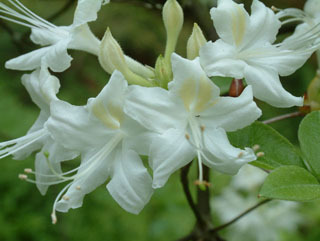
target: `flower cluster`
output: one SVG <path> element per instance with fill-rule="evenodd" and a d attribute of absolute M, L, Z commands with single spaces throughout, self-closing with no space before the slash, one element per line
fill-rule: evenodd
<path fill-rule="evenodd" d="M 14 159 L 23 159 L 36 151 L 35 170 L 27 168 L 20 178 L 36 184 L 41 193 L 45 194 L 49 186 L 60 183 L 67 183 L 58 195 L 53 206 L 52 220 L 56 222 L 56 211 L 64 212 L 81 206 L 85 195 L 107 182 L 106 188 L 118 204 L 129 212 L 138 214 L 151 197 L 154 190 L 165 185 L 171 174 L 196 159 L 198 165 L 199 175 L 198 184 L 203 185 L 203 165 L 223 173 L 234 175 L 243 165 L 257 159 L 254 150 L 249 147 L 242 149 L 231 146 L 226 133 L 248 126 L 263 114 L 254 101 L 253 96 L 276 107 L 303 106 L 303 98 L 293 96 L 282 87 L 279 77 L 290 75 L 302 66 L 319 45 L 318 39 L 320 35 L 317 12 L 310 12 L 314 8 L 307 5 L 304 14 L 296 10 L 278 10 L 277 14 L 258 0 L 253 1 L 250 16 L 242 5 L 230 0 L 219 0 L 217 6 L 210 11 L 214 26 L 220 38 L 214 42 L 206 40 L 200 28 L 196 24 L 187 44 L 187 59 L 174 52 L 183 23 L 183 12 L 176 0 L 168 0 L 163 8 L 163 18 L 167 34 L 167 43 L 164 56 L 157 59 L 155 68 L 144 65 L 124 54 L 108 28 L 102 40 L 98 39 L 89 28 L 88 23 L 96 20 L 98 10 L 110 1 L 96 0 L 78 0 L 72 25 L 66 26 L 56 26 L 33 13 L 17 0 L 8 0 L 9 4 L 0 3 L 0 18 L 31 28 L 31 40 L 41 48 L 8 61 L 5 66 L 10 69 L 34 72 L 23 75 L 22 81 L 33 101 L 40 109 L 39 117 L 26 135 L 17 139 L 0 143 L 0 158 L 12 155 Z M 60 85 L 59 80 L 51 73 L 64 71 L 71 66 L 72 57 L 68 54 L 67 49 L 84 51 L 97 56 L 102 68 L 112 76 L 96 98 L 90 98 L 85 106 L 75 106 L 57 98 Z M 245 79 L 247 86 L 238 97 L 220 96 L 220 88 L 209 78 L 216 76 Z M 304 21 L 292 36 L 279 43 L 275 43 L 280 27 L 292 18 Z M 64 161 L 71 161 L 78 157 L 82 158 L 80 166 L 64 172 L 61 167 Z M 148 156 L 152 177 L 143 163 L 141 156 Z M 304 27 L 311 22 L 311 27 Z"/>

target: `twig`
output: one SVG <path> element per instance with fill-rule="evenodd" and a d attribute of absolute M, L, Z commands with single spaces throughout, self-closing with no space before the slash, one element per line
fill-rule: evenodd
<path fill-rule="evenodd" d="M 52 21 L 59 17 L 61 15 L 69 9 L 76 1 L 74 0 L 69 0 L 62 8 L 47 19 L 47 20 L 51 22 Z"/>
<path fill-rule="evenodd" d="M 231 225 L 249 213 L 256 209 L 262 205 L 271 201 L 271 199 L 266 199 L 258 203 L 252 207 L 248 209 L 242 213 L 241 214 L 230 221 L 213 229 L 210 230 L 210 233 L 214 233 L 219 231 Z"/>
<path fill-rule="evenodd" d="M 262 121 L 262 123 L 267 124 L 273 123 L 279 121 L 286 119 L 304 115 L 305 114 L 299 111 L 291 113 L 290 113 L 278 116 L 264 121 Z"/>
<path fill-rule="evenodd" d="M 197 210 L 199 210 L 200 214 L 204 219 L 206 222 L 206 226 L 202 228 L 208 229 L 206 228 L 211 228 L 212 224 L 211 219 L 210 200 L 210 197 L 209 188 L 208 186 L 205 190 L 201 190 L 198 185 L 197 188 Z M 207 166 L 203 165 L 202 164 L 203 170 L 203 177 L 205 181 L 209 183 L 210 175 L 210 170 Z"/>
<path fill-rule="evenodd" d="M 200 226 L 205 225 L 205 222 L 193 200 L 189 187 L 188 177 L 188 173 L 192 162 L 190 162 L 190 163 L 181 169 L 180 179 L 182 184 L 185 195 L 189 205 L 193 212 Z"/>

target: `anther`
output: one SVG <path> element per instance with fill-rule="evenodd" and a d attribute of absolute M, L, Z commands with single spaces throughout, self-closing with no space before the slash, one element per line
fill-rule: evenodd
<path fill-rule="evenodd" d="M 238 154 L 238 158 L 241 158 L 244 154 L 245 153 L 241 152 Z"/>
<path fill-rule="evenodd" d="M 24 174 L 19 174 L 18 177 L 19 179 L 24 180 L 28 179 L 28 176 Z"/>
<path fill-rule="evenodd" d="M 57 222 L 57 218 L 54 212 L 51 214 L 52 224 L 56 224 Z"/>
<path fill-rule="evenodd" d="M 185 138 L 188 140 L 190 140 L 190 135 L 189 134 L 185 134 Z"/>
<path fill-rule="evenodd" d="M 277 12 L 280 10 L 274 6 L 273 6 L 271 7 L 272 11 Z"/>
<path fill-rule="evenodd" d="M 200 190 L 204 191 L 211 186 L 211 183 L 210 183 L 206 181 L 202 181 L 196 180 L 194 183 L 195 185 L 199 187 Z"/>
<path fill-rule="evenodd" d="M 68 201 L 71 199 L 67 196 L 65 194 L 62 198 L 63 200 Z"/>
<path fill-rule="evenodd" d="M 265 155 L 265 153 L 263 152 L 259 152 L 255 155 L 258 157 L 261 157 Z"/>
<path fill-rule="evenodd" d="M 260 149 L 260 145 L 256 144 L 252 147 L 252 148 L 254 152 L 258 151 Z"/>
<path fill-rule="evenodd" d="M 76 188 L 77 190 L 81 190 L 81 186 L 77 185 L 79 186 L 76 186 Z"/>
<path fill-rule="evenodd" d="M 205 126 L 203 125 L 201 125 L 200 128 L 203 133 L 205 130 Z"/>
<path fill-rule="evenodd" d="M 30 168 L 26 168 L 25 170 L 24 168 L 24 172 L 27 173 L 32 173 L 34 171 Z"/>

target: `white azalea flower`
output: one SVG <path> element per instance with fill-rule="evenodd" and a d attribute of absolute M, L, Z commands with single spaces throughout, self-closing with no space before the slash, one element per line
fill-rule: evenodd
<path fill-rule="evenodd" d="M 242 240 L 251 241 L 267 241 L 278 240 L 282 232 L 296 232 L 298 225 L 304 222 L 298 211 L 299 203 L 294 202 L 273 200 L 272 202 L 265 204 L 252 212 L 243 217 L 226 229 L 225 236 L 227 240 L 234 241 Z M 239 172 L 238 174 L 233 177 L 229 186 L 223 189 L 222 195 L 216 196 L 212 203 L 212 207 L 217 213 L 222 223 L 228 222 L 244 211 L 253 206 L 258 202 L 257 195 L 259 189 L 267 175 L 264 171 L 253 166 L 249 165 L 245 165 Z"/>
<path fill-rule="evenodd" d="M 126 81 L 120 72 L 115 71 L 112 76 L 109 82 L 97 97 L 89 100 L 87 106 L 74 106 L 62 101 L 56 101 L 51 103 L 51 117 L 47 123 L 47 127 L 55 140 L 62 144 L 67 148 L 81 152 L 82 158 L 81 165 L 77 168 L 61 175 L 61 181 L 71 181 L 59 194 L 54 204 L 53 221 L 55 221 L 55 210 L 62 212 L 66 212 L 71 208 L 77 208 L 81 206 L 85 195 L 89 193 L 105 182 L 110 178 L 107 188 L 112 196 L 119 204 L 123 208 L 129 212 L 137 214 L 149 200 L 152 194 L 153 190 L 151 186 L 152 180 L 147 170 L 144 166 L 138 154 L 142 154 L 146 155 L 148 152 L 148 146 L 147 132 L 135 121 L 126 116 L 123 111 L 123 104 L 126 97 L 127 85 Z M 69 174 L 76 171 L 78 172 L 70 177 L 64 174 Z M 63 198 L 59 200 L 62 194 Z"/>
<path fill-rule="evenodd" d="M 199 181 L 202 182 L 202 164 L 224 173 L 235 174 L 242 165 L 256 159 L 253 151 L 248 148 L 241 150 L 230 145 L 225 131 L 233 131 L 246 126 L 250 124 L 260 116 L 261 112 L 253 101 L 252 92 L 250 85 L 238 98 L 224 97 L 219 97 L 220 90 L 206 75 L 199 64 L 199 58 L 188 60 L 173 53 L 172 58 L 174 80 L 169 83 L 169 91 L 158 87 L 150 88 L 131 85 L 125 107 L 126 113 L 151 130 L 160 134 L 153 140 L 149 157 L 151 166 L 154 172 L 153 188 L 158 188 L 164 185 L 172 173 L 190 162 L 193 158 L 197 157 L 199 165 Z"/>
<path fill-rule="evenodd" d="M 313 45 L 314 39 L 314 34 L 307 36 L 302 36 L 298 39 L 295 39 L 296 43 L 289 42 L 285 42 L 278 44 L 273 44 L 281 24 L 273 11 L 257 0 L 253 1 L 251 9 L 251 16 L 247 13 L 242 4 L 238 4 L 230 0 L 218 0 L 218 8 L 211 8 L 211 16 L 220 39 L 213 43 L 210 40 L 200 51 L 200 57 L 202 65 L 209 76 L 227 76 L 240 79 L 245 78 L 246 82 L 252 86 L 254 96 L 276 107 L 282 107 L 299 106 L 303 105 L 303 98 L 293 96 L 284 89 L 279 79 L 279 75 L 284 76 L 290 75 L 303 65 L 317 47 Z"/>
<path fill-rule="evenodd" d="M 100 41 L 92 34 L 87 23 L 96 20 L 98 11 L 99 11 L 104 0 L 78 0 L 77 8 L 74 15 L 74 19 L 72 24 L 68 26 L 57 26 L 47 21 L 33 13 L 17 0 L 8 0 L 14 8 L 8 6 L 3 3 L 0 3 L 0 18 L 25 26 L 31 28 L 32 32 L 30 37 L 33 42 L 42 46 L 43 47 L 6 62 L 6 68 L 20 70 L 32 70 L 37 68 L 44 64 L 52 70 L 56 72 L 61 72 L 69 68 L 72 57 L 67 53 L 67 49 L 72 49 L 85 51 L 97 55 L 99 50 Z M 104 3 L 108 3 L 110 1 L 104 1 Z"/>
<path fill-rule="evenodd" d="M 26 172 L 32 174 L 36 174 L 36 182 L 24 175 L 20 175 L 21 179 L 26 179 L 31 182 L 36 183 L 38 188 L 43 195 L 46 191 L 51 181 L 58 179 L 50 175 L 54 172 L 61 173 L 60 163 L 63 161 L 75 158 L 78 154 L 73 151 L 67 150 L 52 139 L 44 125 L 50 116 L 50 102 L 57 99 L 56 94 L 58 92 L 60 85 L 58 79 L 50 74 L 46 68 L 35 70 L 32 74 L 24 75 L 22 78 L 22 82 L 29 93 L 33 101 L 41 110 L 39 117 L 25 136 L 12 140 L 0 143 L 0 159 L 12 155 L 14 159 L 20 160 L 25 158 L 35 151 L 40 150 L 36 155 L 35 164 L 36 173 L 30 169 L 26 169 Z"/>

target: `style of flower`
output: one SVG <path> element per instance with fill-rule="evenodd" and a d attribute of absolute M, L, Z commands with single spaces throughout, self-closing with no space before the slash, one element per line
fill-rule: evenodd
<path fill-rule="evenodd" d="M 36 184 L 40 192 L 44 195 L 52 181 L 57 180 L 57 178 L 51 175 L 53 172 L 57 173 L 61 172 L 61 162 L 67 160 L 75 158 L 78 154 L 76 152 L 68 150 L 53 140 L 44 125 L 50 116 L 50 102 L 57 99 L 56 94 L 60 87 L 59 80 L 48 72 L 47 68 L 43 68 L 37 70 L 30 74 L 23 75 L 22 81 L 33 101 L 41 110 L 39 117 L 30 129 L 25 136 L 12 140 L 0 143 L 0 159 L 12 155 L 14 159 L 20 160 L 25 158 L 35 151 L 41 150 L 36 154 L 35 163 L 35 172 L 28 168 L 26 170 L 27 173 L 36 175 L 37 182 L 28 178 L 28 176 L 24 174 L 19 175 L 20 178 Z"/>
<path fill-rule="evenodd" d="M 82 50 L 96 55 L 98 54 L 100 42 L 91 31 L 87 23 L 96 20 L 98 11 L 99 11 L 103 3 L 107 3 L 110 1 L 96 0 L 79 0 L 75 12 L 73 22 L 70 26 L 57 26 L 38 16 L 27 8 L 18 0 L 8 0 L 14 8 L 11 8 L 3 3 L 0 3 L 0 18 L 28 27 L 32 30 L 30 38 L 36 44 L 43 46 L 44 47 L 10 60 L 6 62 L 6 68 L 18 70 L 33 70 L 44 64 L 50 68 L 53 72 L 61 72 L 69 68 L 72 58 L 67 52 L 68 49 Z"/>
<path fill-rule="evenodd" d="M 243 164 L 255 160 L 256 156 L 251 148 L 243 150 L 233 147 L 229 142 L 225 131 L 233 131 L 246 126 L 250 124 L 260 116 L 261 112 L 253 101 L 251 86 L 248 86 L 238 98 L 226 97 L 219 97 L 220 90 L 206 75 L 200 65 L 199 58 L 188 60 L 173 53 L 172 57 L 173 81 L 169 83 L 169 91 L 157 87 L 149 88 L 138 86 L 130 86 L 125 106 L 125 112 L 144 126 L 158 134 L 152 141 L 149 155 L 150 165 L 153 170 L 153 187 L 158 188 L 163 186 L 173 172 L 186 165 L 197 156 L 199 169 L 199 183 L 203 182 L 202 164 L 221 172 L 229 174 L 235 174 Z"/>
<path fill-rule="evenodd" d="M 84 196 L 92 191 L 105 182 L 110 178 L 107 188 L 110 193 L 120 206 L 129 212 L 137 214 L 149 200 L 153 192 L 151 185 L 152 180 L 147 170 L 144 166 L 138 154 L 146 155 L 148 152 L 148 132 L 135 121 L 124 114 L 123 109 L 123 104 L 126 97 L 127 83 L 123 76 L 120 72 L 115 71 L 110 80 L 97 97 L 89 99 L 87 106 L 74 106 L 66 102 L 60 101 L 54 101 L 51 105 L 51 116 L 46 125 L 55 140 L 69 149 L 80 151 L 82 158 L 80 166 L 74 169 L 60 175 L 61 182 L 71 181 L 60 193 L 57 197 L 53 207 L 53 221 L 56 221 L 55 211 L 66 212 L 71 208 L 77 208 L 82 206 Z M 70 173 L 75 173 L 70 177 Z"/>
<path fill-rule="evenodd" d="M 285 41 L 278 44 L 274 44 L 281 23 L 273 11 L 257 0 L 253 0 L 251 8 L 251 16 L 247 13 L 242 4 L 238 4 L 230 0 L 219 0 L 217 8 L 211 8 L 211 15 L 216 31 L 221 39 L 214 42 L 209 42 L 201 48 L 200 53 L 201 64 L 206 72 L 209 76 L 226 76 L 240 79 L 245 78 L 246 82 L 252 86 L 254 96 L 259 99 L 277 107 L 284 107 L 299 106 L 303 105 L 303 98 L 293 96 L 284 89 L 280 81 L 279 76 L 286 76 L 291 74 L 301 67 L 310 56 L 319 46 L 314 45 L 315 33 L 295 39 L 295 44 Z"/>

